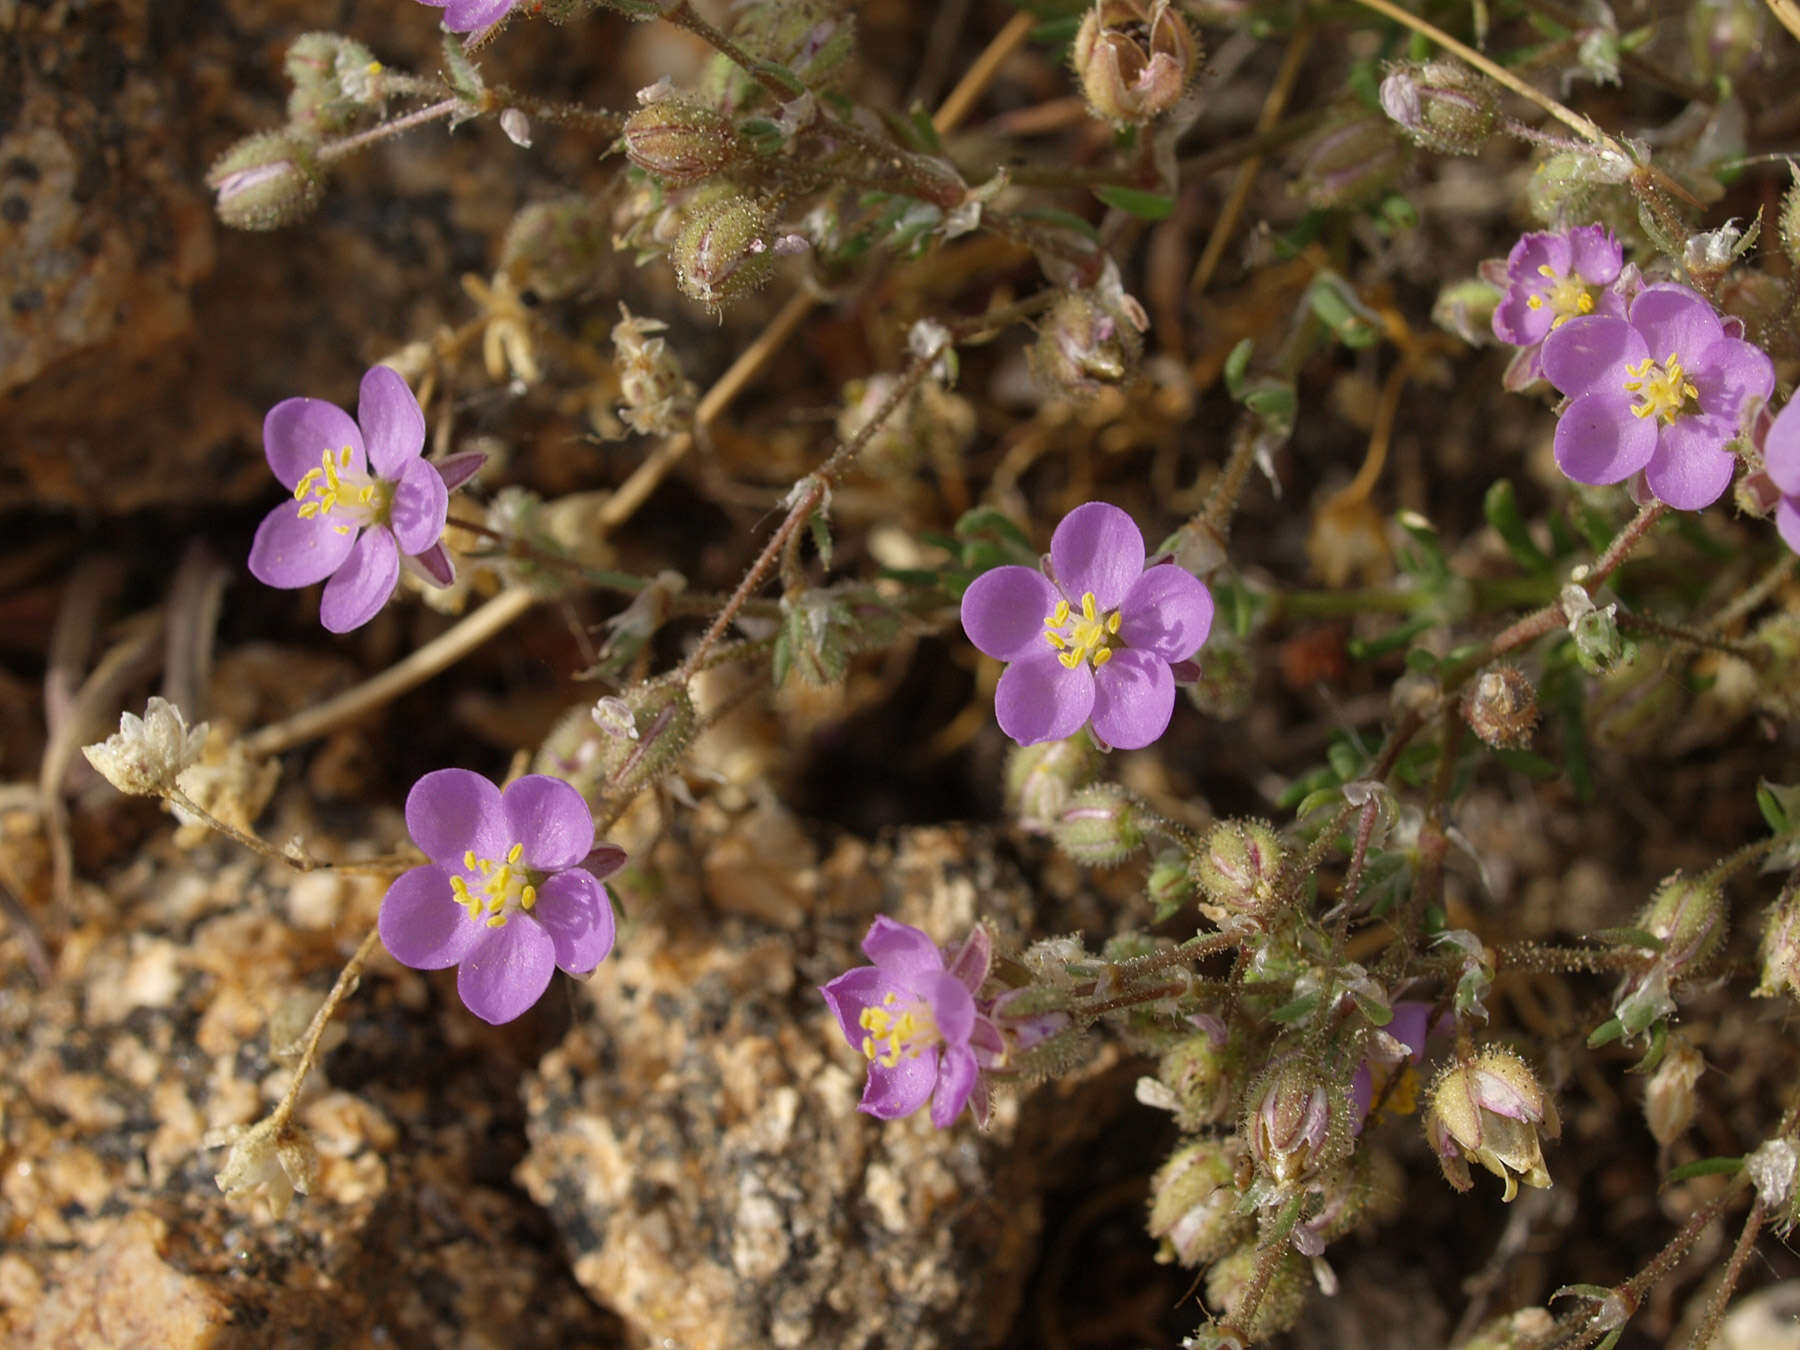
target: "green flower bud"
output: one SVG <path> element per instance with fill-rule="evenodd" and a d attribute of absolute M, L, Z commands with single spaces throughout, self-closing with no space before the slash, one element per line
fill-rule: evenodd
<path fill-rule="evenodd" d="M 1662 940 L 1665 945 L 1658 958 L 1667 968 L 1672 979 L 1709 960 L 1724 942 L 1728 918 L 1727 905 L 1718 884 L 1676 873 L 1661 883 L 1635 925 Z"/>
<path fill-rule="evenodd" d="M 1142 347 L 1140 334 L 1143 327 L 1131 313 L 1116 313 L 1090 291 L 1070 291 L 1060 297 L 1043 320 L 1036 343 L 1028 352 L 1028 363 L 1047 386 L 1060 392 L 1091 394 L 1105 386 L 1122 384 L 1135 369 Z"/>
<path fill-rule="evenodd" d="M 1275 897 L 1283 853 L 1278 836 L 1269 823 L 1252 820 L 1225 820 L 1215 825 L 1191 864 L 1195 880 L 1210 903 L 1201 903 L 1202 912 L 1218 923 L 1233 915 L 1255 914 L 1266 909 Z"/>
<path fill-rule="evenodd" d="M 607 209 L 596 201 L 579 195 L 530 204 L 517 212 L 501 243 L 499 272 L 509 278 L 520 293 L 534 295 L 540 300 L 555 300 L 588 288 L 604 268 L 611 266 L 612 247 Z"/>
<path fill-rule="evenodd" d="M 1153 863 L 1146 880 L 1146 894 L 1153 907 L 1154 921 L 1159 923 L 1177 913 L 1194 898 L 1195 889 L 1186 857 L 1179 850 L 1160 854 Z"/>
<path fill-rule="evenodd" d="M 1472 1188 L 1468 1163 L 1471 1158 L 1504 1182 L 1503 1200 L 1510 1202 L 1517 1194 L 1519 1182 L 1542 1190 L 1552 1184 L 1540 1150 L 1539 1131 L 1553 1140 L 1560 1134 L 1560 1121 L 1554 1105 L 1524 1061 L 1510 1051 L 1493 1046 L 1466 1062 L 1449 1065 L 1431 1087 L 1422 1124 L 1447 1180 L 1459 1191 Z"/>
<path fill-rule="evenodd" d="M 1192 1267 L 1216 1261 L 1255 1236 L 1255 1216 L 1236 1212 L 1241 1193 L 1236 1182 L 1241 1170 L 1247 1173 L 1247 1159 L 1242 1142 L 1234 1136 L 1201 1139 L 1178 1149 L 1158 1171 L 1152 1180 L 1148 1233 L 1160 1243 L 1157 1260 Z"/>
<path fill-rule="evenodd" d="M 1277 1058 L 1245 1095 L 1249 1108 L 1243 1128 L 1259 1172 L 1283 1188 L 1318 1175 L 1340 1160 L 1350 1150 L 1350 1099 L 1344 1085 L 1327 1083 L 1317 1066 L 1294 1052 Z"/>
<path fill-rule="evenodd" d="M 1064 739 L 1014 748 L 1008 756 L 1004 778 L 1005 806 L 1022 827 L 1034 833 L 1049 833 L 1076 790 L 1087 787 L 1097 776 L 1100 765 L 1100 754 L 1084 731 Z"/>
<path fill-rule="evenodd" d="M 1241 1080 L 1243 1054 L 1236 1052 L 1221 1030 L 1217 1038 L 1208 1031 L 1182 1040 L 1165 1052 L 1158 1067 L 1158 1081 L 1169 1090 L 1177 1126 L 1187 1132 L 1220 1122 L 1232 1111 L 1236 1086 Z"/>
<path fill-rule="evenodd" d="M 1770 997 L 1780 994 L 1783 990 L 1800 999 L 1800 894 L 1789 894 L 1769 910 L 1761 943 L 1762 970 L 1761 981 L 1753 992 L 1758 996 Z"/>
<path fill-rule="evenodd" d="M 1485 145 L 1499 121 L 1494 91 L 1485 79 L 1458 62 L 1443 58 L 1417 63 L 1403 63 L 1391 67 L 1378 92 L 1383 110 L 1421 147 L 1443 154 L 1474 155 Z"/>
<path fill-rule="evenodd" d="M 1337 110 L 1323 130 L 1301 146 L 1291 179 L 1293 192 L 1314 209 L 1361 205 L 1385 193 L 1406 166 L 1409 152 L 1386 115 L 1366 111 L 1359 105 L 1349 105 Z"/>
<path fill-rule="evenodd" d="M 686 205 L 680 232 L 673 249 L 673 260 L 682 291 L 691 297 L 715 308 L 729 300 L 743 296 L 763 285 L 773 269 L 769 241 L 770 217 L 766 208 L 736 185 L 724 184 L 703 190 Z"/>
<path fill-rule="evenodd" d="M 672 770 L 698 730 L 698 714 L 686 689 L 680 685 L 638 686 L 623 694 L 573 709 L 557 722 L 533 759 L 533 771 L 565 778 L 592 804 L 629 797 Z"/>
<path fill-rule="evenodd" d="M 722 172 L 749 156 L 749 147 L 728 119 L 708 108 L 673 99 L 655 101 L 637 110 L 626 121 L 621 138 L 627 158 L 635 165 L 673 185 L 689 185 Z"/>
<path fill-rule="evenodd" d="M 1536 695 L 1530 681 L 1516 667 L 1500 666 L 1484 671 L 1475 678 L 1464 693 L 1460 706 L 1465 721 L 1481 740 L 1494 748 L 1520 748 L 1529 743 L 1538 719 Z"/>
<path fill-rule="evenodd" d="M 1482 277 L 1448 284 L 1440 290 L 1432 311 L 1432 319 L 1435 324 L 1473 346 L 1481 346 L 1493 342 L 1492 323 L 1493 314 L 1505 292 Z"/>
<path fill-rule="evenodd" d="M 1057 819 L 1053 833 L 1058 846 L 1074 860 L 1092 866 L 1116 866 L 1143 846 L 1144 834 L 1138 819 L 1138 803 L 1120 788 L 1110 785 L 1097 785 L 1077 791 Z"/>
<path fill-rule="evenodd" d="M 216 192 L 215 208 L 222 223 L 234 228 L 263 231 L 296 223 L 315 210 L 324 192 L 325 176 L 316 161 L 311 147 L 299 139 L 282 133 L 261 133 L 242 140 L 225 152 L 211 167 L 205 181 Z"/>
<path fill-rule="evenodd" d="M 315 32 L 302 35 L 291 44 L 285 56 L 285 69 L 294 86 L 288 101 L 289 122 L 312 137 L 345 132 L 378 114 L 382 100 L 380 77 L 384 68 L 365 45 L 334 33 Z"/>
<path fill-rule="evenodd" d="M 1120 124 L 1149 122 L 1178 102 L 1201 58 L 1201 48 L 1188 24 L 1167 0 L 1099 0 L 1081 23 L 1071 50 L 1072 65 L 1093 114 Z"/>
<path fill-rule="evenodd" d="M 1629 219 L 1628 212 L 1633 203 L 1618 187 L 1630 177 L 1634 166 L 1622 157 L 1609 152 L 1583 149 L 1555 152 L 1538 165 L 1527 185 L 1528 202 L 1533 215 L 1554 229 L 1599 218 L 1609 220 Z M 1603 196 L 1616 201 L 1622 211 L 1606 210 L 1595 204 Z"/>

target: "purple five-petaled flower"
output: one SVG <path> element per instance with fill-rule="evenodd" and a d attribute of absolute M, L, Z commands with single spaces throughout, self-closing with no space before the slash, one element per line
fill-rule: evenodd
<path fill-rule="evenodd" d="M 425 436 L 424 414 L 402 376 L 379 364 L 362 377 L 356 421 L 334 404 L 311 398 L 289 398 L 271 408 L 264 420 L 264 450 L 271 470 L 293 496 L 265 516 L 254 537 L 248 562 L 254 577 L 275 588 L 300 588 L 329 578 L 321 602 L 321 623 L 332 632 L 347 632 L 368 622 L 394 592 L 403 560 L 434 585 L 449 585 L 454 569 L 440 541 L 446 523 L 449 492 L 474 473 L 483 456 L 461 455 L 442 469 L 421 459 Z"/>
<path fill-rule="evenodd" d="M 487 28 L 500 21 L 514 6 L 516 0 L 418 0 L 423 4 L 444 10 L 443 26 L 452 32 L 467 33 Z"/>
<path fill-rule="evenodd" d="M 1775 504 L 1775 520 L 1782 537 L 1791 549 L 1800 554 L 1800 402 L 1790 401 L 1769 427 L 1763 446 L 1765 468 L 1769 479 L 1780 494 Z"/>
<path fill-rule="evenodd" d="M 1423 1060 L 1429 1032 L 1432 1004 L 1418 1000 L 1399 1000 L 1392 1006 L 1392 1018 L 1384 1029 L 1386 1041 L 1377 1052 L 1366 1056 L 1354 1073 L 1351 1085 L 1353 1132 L 1360 1134 L 1374 1102 L 1377 1071 L 1381 1074 L 1384 1084 L 1405 1071 L 1404 1065 L 1416 1066 Z"/>
<path fill-rule="evenodd" d="M 1571 400 L 1558 421 L 1554 444 L 1556 460 L 1567 477 L 1586 484 L 1611 484 L 1642 471 L 1650 494 L 1678 510 L 1700 509 L 1717 499 L 1729 484 L 1738 459 L 1727 447 L 1740 433 L 1747 417 L 1774 389 L 1770 358 L 1756 345 L 1730 335 L 1711 305 L 1699 294 L 1680 284 L 1666 283 L 1644 288 L 1630 304 L 1628 317 L 1597 315 L 1575 319 L 1553 330 L 1543 342 L 1544 375 Z"/>
<path fill-rule="evenodd" d="M 1001 566 L 979 576 L 964 594 L 960 616 L 969 639 L 982 652 L 1008 663 L 995 692 L 996 717 L 1003 732 L 1022 745 L 1066 738 L 1090 721 L 1096 738 L 1113 748 L 1136 749 L 1154 742 L 1167 727 L 1173 709 L 1175 678 L 1170 666 L 1190 659 L 1205 641 L 1215 609 L 1209 591 L 1195 576 L 1171 562 L 1145 568 L 1146 552 L 1141 532 L 1125 512 L 1107 503 L 1090 502 L 1073 509 L 1053 531 L 1048 573 L 1019 565 Z"/>
<path fill-rule="evenodd" d="M 989 1098 L 981 1078 L 981 1064 L 998 1062 L 1007 1051 L 999 1030 L 975 1002 L 991 961 L 991 938 L 978 926 L 948 965 L 940 948 L 922 930 L 882 916 L 873 922 L 861 946 L 874 965 L 854 968 L 819 988 L 849 1044 L 868 1059 L 868 1077 L 859 1108 L 881 1119 L 893 1119 L 909 1115 L 930 1100 L 932 1125 L 947 1129 L 972 1100 L 977 1123 L 986 1124 Z"/>
<path fill-rule="evenodd" d="M 517 1018 L 543 996 L 555 967 L 577 976 L 591 972 L 612 948 L 616 928 L 611 903 L 600 878 L 625 861 L 616 848 L 594 849 L 594 820 L 580 793 L 564 780 L 544 775 L 524 775 L 502 791 L 480 774 L 453 768 L 426 773 L 409 792 L 405 809 L 408 832 L 431 862 L 405 872 L 393 882 L 381 903 L 377 925 L 383 945 L 404 966 L 427 970 L 458 966 L 458 992 L 470 1012 L 495 1025 Z"/>
<path fill-rule="evenodd" d="M 1619 242 L 1604 226 L 1596 224 L 1554 233 L 1528 233 L 1517 241 L 1505 262 L 1503 274 L 1494 279 L 1507 290 L 1492 316 L 1492 329 L 1499 341 L 1522 349 L 1507 373 L 1507 387 L 1519 389 L 1541 376 L 1541 344 L 1551 331 L 1572 319 L 1597 313 L 1624 316 L 1626 299 L 1612 287 L 1622 274 L 1623 258 Z"/>

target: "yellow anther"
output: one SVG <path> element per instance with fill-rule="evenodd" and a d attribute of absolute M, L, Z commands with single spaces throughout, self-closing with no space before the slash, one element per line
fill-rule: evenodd
<path fill-rule="evenodd" d="M 510 849 L 506 856 L 506 862 L 510 865 L 516 865 L 522 857 L 523 849 L 522 843 L 515 843 Z"/>
<path fill-rule="evenodd" d="M 1549 278 L 1554 278 L 1558 275 L 1554 268 L 1548 264 L 1540 264 L 1536 270 L 1542 276 Z"/>
<path fill-rule="evenodd" d="M 1624 390 L 1637 394 L 1640 401 L 1632 407 L 1633 415 L 1641 419 L 1658 416 L 1666 425 L 1672 425 L 1685 410 L 1689 402 L 1698 400 L 1698 388 L 1686 378 L 1677 353 L 1672 353 L 1661 365 L 1653 358 L 1648 357 L 1636 365 L 1626 367 L 1627 373 L 1636 378 L 1624 382 Z"/>
<path fill-rule="evenodd" d="M 1543 297 L 1539 295 L 1533 294 L 1527 298 L 1527 305 L 1529 309 L 1536 310 L 1542 308 L 1544 303 Z"/>
<path fill-rule="evenodd" d="M 503 927 L 506 922 L 506 914 L 496 914 L 486 920 L 486 926 L 490 928 L 496 928 Z"/>
<path fill-rule="evenodd" d="M 1112 648 L 1103 648 L 1093 653 L 1092 660 L 1093 666 L 1098 669 L 1112 659 L 1114 652 Z"/>
<path fill-rule="evenodd" d="M 535 887 L 527 885 L 522 888 L 520 896 L 520 906 L 528 911 L 534 908 L 537 897 L 537 891 Z"/>
<path fill-rule="evenodd" d="M 1052 647 L 1060 651 L 1065 650 L 1067 645 L 1066 641 L 1059 632 L 1053 631 L 1046 631 L 1045 637 Z"/>
<path fill-rule="evenodd" d="M 1047 624 L 1060 627 L 1068 622 L 1071 613 L 1070 606 L 1067 600 L 1063 598 L 1058 604 L 1050 617 L 1046 620 Z"/>
<path fill-rule="evenodd" d="M 477 866 L 477 859 L 472 849 L 464 851 L 463 862 L 466 869 L 474 870 Z"/>
<path fill-rule="evenodd" d="M 1108 615 L 1106 622 L 1106 629 L 1109 634 L 1115 635 L 1119 633 L 1122 621 L 1120 613 L 1115 610 Z"/>

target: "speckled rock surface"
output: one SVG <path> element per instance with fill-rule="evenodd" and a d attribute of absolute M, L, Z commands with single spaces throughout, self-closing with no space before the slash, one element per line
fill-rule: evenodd
<path fill-rule="evenodd" d="M 82 921 L 61 945 L 54 986 L 35 990 L 13 937 L 0 943 L 0 1343 L 18 1347 L 267 1347 L 343 1345 L 618 1346 L 618 1325 L 574 1285 L 544 1215 L 506 1179 L 523 1146 L 517 1080 L 535 1045 L 454 1025 L 450 1046 L 423 981 L 389 966 L 372 971 L 332 1032 L 324 1076 L 309 1086 L 297 1116 L 321 1155 L 317 1186 L 276 1221 L 262 1198 L 228 1200 L 212 1182 L 224 1152 L 202 1146 L 208 1131 L 260 1118 L 289 1082 L 289 1061 L 269 1048 L 288 1044 L 373 916 L 377 883 L 273 874 L 229 851 L 170 857 L 165 833 L 145 858 L 112 877 L 105 896 L 86 891 Z"/>
<path fill-rule="evenodd" d="M 1109 1075 L 1110 1057 L 1023 1099 L 1000 1093 L 991 1130 L 934 1130 L 923 1115 L 887 1124 L 856 1112 L 863 1069 L 829 1018 L 814 986 L 863 959 L 855 948 L 873 915 L 882 911 L 952 942 L 982 913 L 998 926 L 1003 943 L 1034 920 L 1029 890 L 990 836 L 961 829 L 913 828 L 873 845 L 849 837 L 817 850 L 775 811 L 750 811 L 719 833 L 698 864 L 672 843 L 656 854 L 667 887 L 623 933 L 619 951 L 589 987 L 590 1008 L 526 1084 L 531 1149 L 517 1175 L 562 1231 L 577 1279 L 649 1344 L 708 1350 L 814 1346 L 924 1349 L 998 1344 L 1014 1321 L 1036 1251 L 1049 1160 L 1066 1144 L 1069 1122 L 1100 1123 L 1066 1104 L 1067 1095 L 1090 1095 Z M 777 859 L 758 877 L 751 858 Z"/>

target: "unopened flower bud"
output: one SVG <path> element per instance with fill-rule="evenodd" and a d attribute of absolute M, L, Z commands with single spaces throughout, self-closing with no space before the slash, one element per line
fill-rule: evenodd
<path fill-rule="evenodd" d="M 1250 1108 L 1243 1128 L 1259 1170 L 1283 1187 L 1321 1171 L 1340 1158 L 1349 1146 L 1349 1099 L 1345 1088 L 1324 1082 L 1317 1066 L 1292 1053 L 1277 1060 L 1245 1096 Z"/>
<path fill-rule="evenodd" d="M 503 110 L 498 119 L 501 130 L 513 144 L 521 148 L 529 148 L 532 144 L 532 136 L 529 118 L 521 109 L 514 107 Z"/>
<path fill-rule="evenodd" d="M 1519 1182 L 1542 1190 L 1552 1184 L 1542 1156 L 1539 1133 L 1554 1140 L 1560 1133 L 1560 1121 L 1553 1103 L 1523 1060 L 1507 1049 L 1487 1048 L 1468 1061 L 1448 1066 L 1432 1086 L 1422 1124 L 1447 1180 L 1458 1190 L 1471 1189 L 1468 1162 L 1471 1158 L 1503 1181 L 1505 1202 L 1516 1197 Z"/>
<path fill-rule="evenodd" d="M 366 45 L 335 33 L 314 32 L 301 35 L 290 45 L 285 57 L 285 69 L 294 86 L 288 100 L 289 123 L 310 135 L 321 136 L 345 132 L 378 113 L 382 99 L 380 83 L 383 68 Z"/>
<path fill-rule="evenodd" d="M 1027 355 L 1034 372 L 1047 385 L 1056 391 L 1090 394 L 1105 386 L 1122 384 L 1135 368 L 1142 348 L 1139 329 L 1102 302 L 1098 295 L 1087 290 L 1063 293 L 1043 320 L 1037 340 Z"/>
<path fill-rule="evenodd" d="M 1645 1085 L 1644 1113 L 1650 1132 L 1660 1146 L 1667 1147 L 1685 1133 L 1696 1115 L 1699 1103 L 1695 1088 L 1706 1067 L 1701 1053 L 1685 1038 L 1677 1036 L 1670 1039 L 1662 1060 Z"/>
<path fill-rule="evenodd" d="M 1769 911 L 1761 944 L 1762 971 L 1760 983 L 1753 992 L 1759 996 L 1776 996 L 1785 989 L 1792 996 L 1800 999 L 1800 893 L 1788 894 Z"/>
<path fill-rule="evenodd" d="M 1148 1233 L 1161 1243 L 1157 1259 L 1192 1267 L 1216 1261 L 1255 1236 L 1255 1217 L 1236 1212 L 1240 1193 L 1235 1182 L 1244 1157 L 1243 1143 L 1233 1136 L 1200 1139 L 1177 1150 L 1152 1178 Z"/>
<path fill-rule="evenodd" d="M 1494 92 L 1485 79 L 1457 61 L 1442 58 L 1418 63 L 1405 63 L 1392 67 L 1379 88 L 1382 109 L 1421 147 L 1445 154 L 1469 155 L 1479 152 L 1493 132 L 1498 119 Z"/>
<path fill-rule="evenodd" d="M 766 208 L 738 187 L 725 183 L 714 189 L 702 189 L 684 210 L 683 224 L 671 254 L 682 291 L 692 298 L 714 307 L 758 289 L 769 277 L 773 264 L 767 236 L 771 222 Z"/>
<path fill-rule="evenodd" d="M 1291 179 L 1292 189 L 1308 206 L 1317 209 L 1360 205 L 1387 191 L 1407 164 L 1408 151 L 1391 121 L 1385 115 L 1347 106 L 1327 121 L 1325 129 L 1307 141 L 1300 151 Z"/>
<path fill-rule="evenodd" d="M 1089 786 L 1099 774 L 1100 754 L 1085 732 L 1067 738 L 1014 748 L 1008 755 L 1004 777 L 1004 798 L 1008 810 L 1022 827 L 1034 833 L 1049 833 L 1076 790 Z"/>
<path fill-rule="evenodd" d="M 622 142 L 629 161 L 672 185 L 688 185 L 720 173 L 749 155 L 748 147 L 729 120 L 712 109 L 674 99 L 654 101 L 632 113 L 623 127 Z"/>
<path fill-rule="evenodd" d="M 1618 628 L 1616 602 L 1602 607 L 1596 606 L 1584 588 L 1572 582 L 1563 589 L 1560 603 L 1576 648 L 1577 662 L 1590 674 L 1604 674 L 1634 655 L 1634 646 L 1623 637 Z"/>
<path fill-rule="evenodd" d="M 1676 873 L 1661 883 L 1636 924 L 1665 943 L 1658 960 L 1665 964 L 1672 979 L 1702 964 L 1717 952 L 1725 938 L 1728 917 L 1725 899 L 1717 883 Z"/>
<path fill-rule="evenodd" d="M 1093 114 L 1117 123 L 1146 123 L 1167 110 L 1179 99 L 1201 58 L 1200 46 L 1181 14 L 1166 0 L 1098 0 L 1079 28 L 1071 52 L 1073 66 Z"/>
<path fill-rule="evenodd" d="M 120 791 L 132 795 L 159 795 L 171 789 L 182 772 L 202 758 L 209 728 L 205 722 L 189 728 L 179 708 L 161 697 L 152 696 L 141 719 L 130 713 L 121 713 L 119 731 L 103 742 L 83 747 L 83 754 L 97 771 Z"/>
<path fill-rule="evenodd" d="M 1153 908 L 1153 922 L 1160 922 L 1176 914 L 1194 898 L 1195 888 L 1186 856 L 1178 851 L 1170 851 L 1158 856 L 1152 865 L 1146 879 L 1145 890 Z"/>
<path fill-rule="evenodd" d="M 1557 152 L 1540 162 L 1527 183 L 1527 197 L 1532 214 L 1551 228 L 1558 228 L 1609 213 L 1597 210 L 1594 204 L 1597 197 L 1616 188 L 1630 177 L 1634 166 L 1623 156 L 1607 151 L 1593 151 L 1584 148 Z"/>
<path fill-rule="evenodd" d="M 680 685 L 638 686 L 619 696 L 573 709 L 552 728 L 533 761 L 533 771 L 561 777 L 572 783 L 591 803 L 606 797 L 624 799 L 670 772 L 697 732 L 698 713 L 686 689 Z"/>
<path fill-rule="evenodd" d="M 1310 1261 L 1290 1246 L 1280 1255 L 1252 1315 L 1241 1321 L 1245 1297 L 1255 1281 L 1262 1254 L 1254 1241 L 1242 1245 L 1212 1267 L 1206 1278 L 1207 1301 L 1238 1332 L 1257 1345 L 1297 1324 L 1313 1284 Z"/>
<path fill-rule="evenodd" d="M 215 208 L 222 223 L 235 228 L 258 231 L 275 229 L 298 222 L 315 209 L 323 195 L 325 179 L 311 148 L 299 139 L 280 133 L 262 133 L 238 142 L 216 161 L 205 179 L 216 195 Z"/>
<path fill-rule="evenodd" d="M 1158 1079 L 1168 1090 L 1177 1126 L 1187 1132 L 1220 1122 L 1231 1109 L 1237 1083 L 1240 1079 L 1242 1054 L 1235 1049 L 1221 1027 L 1216 1034 L 1210 1030 L 1184 1039 L 1165 1052 L 1159 1064 Z"/>
<path fill-rule="evenodd" d="M 1217 923 L 1232 915 L 1253 914 L 1266 909 L 1275 898 L 1283 855 L 1279 837 L 1267 822 L 1235 819 L 1220 822 L 1213 827 L 1191 864 L 1195 880 L 1207 898 L 1199 908 Z"/>
<path fill-rule="evenodd" d="M 560 298 L 586 288 L 612 257 L 609 214 L 585 197 L 567 197 L 528 205 L 515 216 L 501 243 L 499 272 L 509 277 L 518 291 L 547 301 Z"/>
<path fill-rule="evenodd" d="M 1075 861 L 1091 866 L 1109 867 L 1117 865 L 1142 847 L 1144 839 L 1136 801 L 1121 789 L 1111 785 L 1094 785 L 1075 792 L 1057 819 L 1053 832 L 1057 845 Z"/>
<path fill-rule="evenodd" d="M 1519 748 L 1528 744 L 1539 718 L 1535 692 L 1529 680 L 1516 667 L 1499 666 L 1480 673 L 1467 689 L 1461 702 L 1461 712 L 1468 725 L 1483 742 L 1496 748 Z"/>
<path fill-rule="evenodd" d="M 1440 290 L 1432 311 L 1432 319 L 1435 324 L 1473 346 L 1485 346 L 1493 341 L 1492 321 L 1494 312 L 1506 292 L 1483 277 L 1449 283 Z"/>

